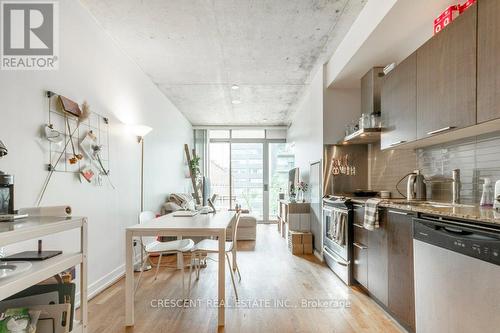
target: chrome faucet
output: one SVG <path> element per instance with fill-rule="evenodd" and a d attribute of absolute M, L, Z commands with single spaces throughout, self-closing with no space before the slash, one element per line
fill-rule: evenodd
<path fill-rule="evenodd" d="M 453 187 L 452 190 L 452 202 L 455 204 L 459 204 L 460 202 L 461 183 L 460 176 L 460 169 L 454 169 L 452 172 Z"/>

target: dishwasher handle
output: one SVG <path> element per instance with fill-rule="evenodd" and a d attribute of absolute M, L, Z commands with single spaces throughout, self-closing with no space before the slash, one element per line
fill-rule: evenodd
<path fill-rule="evenodd" d="M 437 236 L 450 236 L 457 239 L 470 240 L 478 240 L 494 242 L 500 242 L 500 232 L 497 233 L 476 228 L 472 226 L 467 226 L 462 223 L 460 224 L 454 221 L 444 221 L 444 222 L 433 220 L 421 219 L 413 218 L 414 224 L 418 224 L 426 229 L 426 231 L 419 231 L 413 235 L 418 235 L 427 237 L 431 234 L 435 234 Z"/>

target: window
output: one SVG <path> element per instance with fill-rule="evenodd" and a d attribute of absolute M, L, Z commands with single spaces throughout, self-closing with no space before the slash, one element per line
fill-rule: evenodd
<path fill-rule="evenodd" d="M 294 160 L 293 147 L 285 143 L 286 130 L 282 129 L 243 129 L 227 130 L 217 129 L 209 131 L 209 160 L 211 192 L 219 195 L 217 202 L 218 208 L 227 208 L 239 204 L 245 209 L 249 209 L 258 221 L 272 221 L 276 219 L 279 193 L 286 191 L 288 180 L 288 171 L 294 167 Z"/>
<path fill-rule="evenodd" d="M 210 172 L 211 194 L 218 194 L 215 204 L 218 208 L 222 208 L 226 209 L 230 207 L 231 203 L 230 180 L 230 143 L 220 142 L 222 143 L 210 143 L 209 149 L 210 159 Z"/>
<path fill-rule="evenodd" d="M 232 135 L 231 133 L 232 138 L 239 139 L 264 139 L 265 137 L 265 130 L 232 130 Z"/>
<path fill-rule="evenodd" d="M 230 130 L 210 130 L 209 132 L 211 140 L 212 139 L 229 139 L 230 137 Z"/>

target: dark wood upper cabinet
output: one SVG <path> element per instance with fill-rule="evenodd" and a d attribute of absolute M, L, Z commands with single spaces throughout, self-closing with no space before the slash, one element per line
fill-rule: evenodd
<path fill-rule="evenodd" d="M 478 59 L 477 74 L 477 122 L 480 123 L 490 120 L 500 118 L 500 19 L 500 1 L 496 0 L 482 0 L 477 3 L 478 9 L 478 46 L 477 55 Z"/>
<path fill-rule="evenodd" d="M 477 3 L 468 9 L 452 23 L 417 50 L 417 138 L 421 139 L 441 133 L 451 129 L 467 127 L 476 124 L 476 80 L 477 18 Z"/>
<path fill-rule="evenodd" d="M 402 62 L 383 79 L 381 91 L 381 114 L 383 127 L 383 131 L 381 137 L 381 149 L 392 148 L 404 143 L 415 141 L 417 136 L 416 131 L 417 126 L 416 121 L 416 100 L 417 90 L 416 86 L 417 64 L 417 59 L 416 54 L 413 54 Z"/>
<path fill-rule="evenodd" d="M 368 114 L 375 113 L 380 113 L 381 106 L 380 103 L 380 91 L 383 71 L 383 67 L 374 67 L 363 76 L 361 80 L 361 109 L 362 113 Z"/>
<path fill-rule="evenodd" d="M 412 220 L 414 216 L 412 213 L 388 209 L 387 214 L 388 254 L 388 306 L 389 310 L 400 323 L 412 331 L 415 331 L 415 301 L 414 290 L 413 247 Z"/>

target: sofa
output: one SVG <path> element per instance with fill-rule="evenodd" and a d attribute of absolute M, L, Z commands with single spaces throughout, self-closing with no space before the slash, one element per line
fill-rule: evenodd
<path fill-rule="evenodd" d="M 256 240 L 256 231 L 257 219 L 250 214 L 246 213 L 242 213 L 240 217 L 239 225 L 237 235 L 237 240 Z M 226 232 L 226 240 L 232 240 L 232 231 L 234 223 L 234 217 L 233 220 L 229 226 Z"/>
<path fill-rule="evenodd" d="M 174 193 L 168 196 L 166 201 L 161 208 L 161 214 L 164 215 L 169 214 L 181 209 L 194 211 L 197 210 L 206 209 L 207 207 L 196 205 L 194 198 L 190 194 Z M 237 236 L 237 240 L 256 240 L 256 233 L 257 219 L 249 213 L 243 213 L 241 214 Z M 234 223 L 234 218 L 226 232 L 227 240 L 231 240 L 232 236 L 232 227 Z M 168 240 L 167 237 L 162 237 L 162 240 Z"/>

